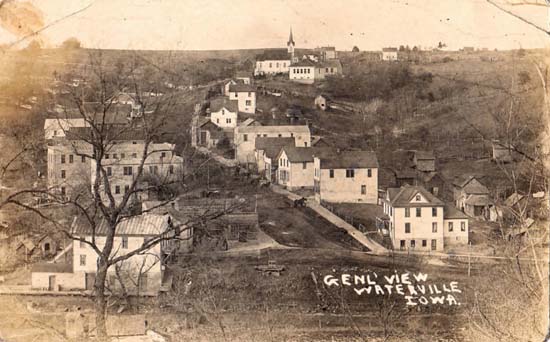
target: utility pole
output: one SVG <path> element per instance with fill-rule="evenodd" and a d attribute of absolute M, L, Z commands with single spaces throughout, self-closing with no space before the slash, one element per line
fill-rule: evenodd
<path fill-rule="evenodd" d="M 472 276 L 471 275 L 471 242 L 469 242 L 468 247 L 468 277 Z"/>

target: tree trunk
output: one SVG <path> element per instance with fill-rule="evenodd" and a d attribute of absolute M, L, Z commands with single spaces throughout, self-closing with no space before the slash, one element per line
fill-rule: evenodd
<path fill-rule="evenodd" d="M 96 331 L 97 337 L 101 340 L 105 340 L 107 336 L 106 322 L 107 306 L 107 300 L 105 296 L 105 285 L 108 267 L 104 262 L 100 261 L 100 264 L 98 265 L 97 272 L 94 285 L 95 293 L 95 300 L 96 322 Z"/>

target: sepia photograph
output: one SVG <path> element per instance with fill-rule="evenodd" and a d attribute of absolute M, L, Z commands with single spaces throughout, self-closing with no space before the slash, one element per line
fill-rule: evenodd
<path fill-rule="evenodd" d="M 550 0 L 142 0 L 0 0 L 0 342 L 463 342 L 550 342 L 550 196 Z"/>

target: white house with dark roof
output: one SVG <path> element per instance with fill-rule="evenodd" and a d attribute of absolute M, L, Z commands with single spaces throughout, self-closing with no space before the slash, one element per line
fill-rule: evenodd
<path fill-rule="evenodd" d="M 314 188 L 316 200 L 339 203 L 366 203 L 377 204 L 378 200 L 378 161 L 375 153 L 370 151 L 338 151 L 332 154 L 314 158 Z"/>
<path fill-rule="evenodd" d="M 275 175 L 277 168 L 277 157 L 281 149 L 285 146 L 295 146 L 295 137 L 257 137 L 255 141 L 255 153 L 257 165 L 257 169 L 259 173 L 264 175 L 267 180 L 271 181 L 275 181 Z"/>
<path fill-rule="evenodd" d="M 382 51 L 382 60 L 385 61 L 397 61 L 398 57 L 398 49 L 396 48 L 391 47 L 389 48 L 383 48 Z"/>
<path fill-rule="evenodd" d="M 213 123 L 219 127 L 224 128 L 233 128 L 237 126 L 238 114 L 238 100 L 232 100 L 226 97 L 218 97 L 211 100 L 210 105 L 210 119 Z"/>
<path fill-rule="evenodd" d="M 325 79 L 328 76 L 338 75 L 342 74 L 342 66 L 339 60 L 329 60 L 321 62 L 316 62 L 306 59 L 291 65 L 289 72 L 289 79 L 296 82 L 311 84 L 317 81 Z"/>
<path fill-rule="evenodd" d="M 229 88 L 228 96 L 230 100 L 238 100 L 238 111 L 241 112 L 251 114 L 255 114 L 256 110 L 256 88 L 251 85 L 243 84 L 237 84 L 233 85 L 230 85 Z"/>
<path fill-rule="evenodd" d="M 451 206 L 446 206 L 443 202 L 421 186 L 414 186 L 406 185 L 399 188 L 388 188 L 383 203 L 383 211 L 389 218 L 389 227 L 390 235 L 394 249 L 404 250 L 435 251 L 441 251 L 445 248 L 445 244 L 468 243 L 468 217 Z"/>
<path fill-rule="evenodd" d="M 277 184 L 284 186 L 289 189 L 292 190 L 304 188 L 313 188 L 314 184 L 314 156 L 320 157 L 324 154 L 328 153 L 333 150 L 329 148 L 299 147 L 291 146 L 286 146 L 281 148 L 276 158 L 278 170 L 277 175 Z"/>
<path fill-rule="evenodd" d="M 113 291 L 120 289 L 121 280 L 131 294 L 136 292 L 139 284 L 139 293 L 156 294 L 160 290 L 163 278 L 165 256 L 174 253 L 187 251 L 192 243 L 192 230 L 187 229 L 169 215 L 145 214 L 124 219 L 118 224 L 114 240 L 113 256 L 122 256 L 141 247 L 145 243 L 154 239 L 167 238 L 148 249 L 146 253 L 137 254 L 124 261 L 121 261 L 109 269 L 107 277 L 108 287 Z M 74 219 L 70 232 L 81 239 L 72 241 L 72 262 L 60 264 L 53 263 L 36 265 L 32 271 L 31 285 L 33 289 L 40 289 L 56 291 L 87 290 L 93 290 L 97 266 L 98 255 L 92 247 L 84 241 L 91 241 L 93 237 L 99 249 L 103 248 L 106 238 L 108 227 L 105 221 L 100 221 L 94 231 L 84 218 Z M 120 279 L 114 271 L 118 268 Z M 171 238 L 178 236 L 177 240 Z"/>
<path fill-rule="evenodd" d="M 294 137 L 296 146 L 308 147 L 311 146 L 311 135 L 309 127 L 306 125 L 288 125 L 286 126 L 237 126 L 235 129 L 234 142 L 236 154 L 236 159 L 240 164 L 251 163 L 256 163 L 255 150 L 255 140 L 259 137 Z"/>
<path fill-rule="evenodd" d="M 292 55 L 286 50 L 279 49 L 277 50 L 267 50 L 262 54 L 256 57 L 256 63 L 254 73 L 255 76 L 264 75 L 268 75 L 285 74 L 289 72 L 289 68 L 292 62 Z"/>

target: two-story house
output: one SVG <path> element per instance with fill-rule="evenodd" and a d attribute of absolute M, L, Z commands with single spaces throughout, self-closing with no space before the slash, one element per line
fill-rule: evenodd
<path fill-rule="evenodd" d="M 255 150 L 255 140 L 259 137 L 290 137 L 295 138 L 295 142 L 296 146 L 300 146 L 307 147 L 311 146 L 311 135 L 309 127 L 306 125 L 290 125 L 288 126 L 238 126 L 235 128 L 234 141 L 237 161 L 242 164 L 249 163 L 256 163 Z"/>
<path fill-rule="evenodd" d="M 224 128 L 233 128 L 237 126 L 238 114 L 238 100 L 231 100 L 226 97 L 216 97 L 210 101 L 210 119 L 212 123 L 219 127 Z"/>
<path fill-rule="evenodd" d="M 282 148 L 285 146 L 295 146 L 295 137 L 257 137 L 255 141 L 255 153 L 257 165 L 257 169 L 259 173 L 264 175 L 265 179 L 274 182 L 275 180 L 275 176 L 278 164 L 277 161 L 277 156 Z"/>
<path fill-rule="evenodd" d="M 448 206 L 439 199 L 422 187 L 406 185 L 399 188 L 388 188 L 383 203 L 383 211 L 389 218 L 389 227 L 390 235 L 394 249 L 404 250 L 409 249 L 423 251 L 443 251 L 446 242 L 450 244 L 468 242 L 468 220 L 466 216 Z"/>
<path fill-rule="evenodd" d="M 192 229 L 188 229 L 169 215 L 145 214 L 122 219 L 116 228 L 112 257 L 123 256 L 141 247 L 146 243 L 152 240 L 161 238 L 166 239 L 154 245 L 143 253 L 136 254 L 110 267 L 108 271 L 107 284 L 110 291 L 115 292 L 121 288 L 121 281 L 129 293 L 134 294 L 139 290 L 140 293 L 155 294 L 160 290 L 163 279 L 166 257 L 172 253 L 188 251 L 192 244 Z M 45 289 L 53 291 L 93 290 L 97 270 L 98 258 L 96 251 L 86 242 L 95 241 L 95 245 L 101 250 L 104 246 L 109 227 L 105 220 L 100 221 L 93 231 L 88 221 L 82 218 L 74 219 L 70 232 L 79 239 L 72 241 L 72 261 L 67 263 L 57 263 L 41 264 L 32 270 L 32 277 L 31 286 L 35 289 Z"/>
<path fill-rule="evenodd" d="M 238 111 L 241 112 L 251 114 L 255 114 L 256 110 L 256 89 L 252 85 L 244 84 L 229 85 L 229 91 L 228 95 L 230 100 L 237 100 L 238 104 Z"/>
<path fill-rule="evenodd" d="M 329 155 L 333 150 L 332 148 L 314 147 L 304 147 L 286 146 L 281 148 L 276 159 L 278 171 L 277 172 L 277 184 L 284 186 L 291 190 L 306 188 L 313 189 L 314 185 L 314 156 L 321 157 L 324 155 Z"/>
<path fill-rule="evenodd" d="M 378 161 L 375 153 L 370 151 L 338 151 L 330 156 L 314 157 L 314 185 L 315 197 L 318 202 L 323 201 L 339 203 L 369 203 L 376 204 L 378 197 Z"/>

